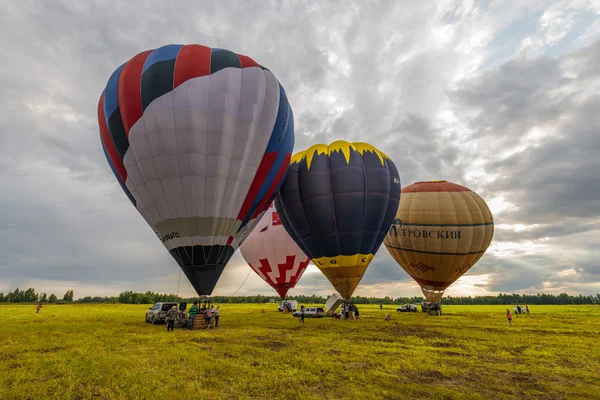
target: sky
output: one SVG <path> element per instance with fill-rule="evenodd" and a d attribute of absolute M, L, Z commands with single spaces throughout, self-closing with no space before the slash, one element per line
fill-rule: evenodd
<path fill-rule="evenodd" d="M 72 288 L 76 297 L 117 295 L 125 290 L 177 293 L 190 297 L 194 292 L 175 262 L 120 188 L 102 152 L 96 116 L 98 98 L 113 70 L 139 52 L 175 42 L 225 48 L 249 56 L 272 71 L 286 91 L 295 117 L 295 151 L 340 139 L 368 141 L 388 154 L 398 167 L 403 187 L 422 180 L 443 179 L 467 186 L 483 197 L 494 214 L 495 236 L 486 254 L 469 272 L 446 291 L 447 295 L 478 295 L 508 293 L 600 294 L 600 91 L 600 2 L 588 1 L 354 1 L 231 1 L 209 2 L 34 0 L 0 1 L 0 48 L 0 283 L 0 293 L 19 287 L 61 295 Z M 420 295 L 420 289 L 381 246 L 354 295 L 394 297 Z M 250 270 L 238 250 L 228 265 L 212 295 L 257 294 L 276 297 L 275 291 Z M 330 295 L 334 288 L 313 265 L 289 294 Z"/>

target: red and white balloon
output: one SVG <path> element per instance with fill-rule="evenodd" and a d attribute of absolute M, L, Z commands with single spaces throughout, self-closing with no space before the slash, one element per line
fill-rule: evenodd
<path fill-rule="evenodd" d="M 289 289 L 294 287 L 301 277 L 309 264 L 310 260 L 303 252 L 289 235 L 280 222 L 276 209 L 272 203 L 265 213 L 260 221 L 240 247 L 241 254 L 253 270 L 265 281 L 284 299 Z"/>

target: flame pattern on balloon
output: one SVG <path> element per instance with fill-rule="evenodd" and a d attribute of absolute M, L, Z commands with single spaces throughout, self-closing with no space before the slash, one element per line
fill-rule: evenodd
<path fill-rule="evenodd" d="M 294 142 L 293 115 L 284 90 L 273 74 L 250 58 L 224 49 L 213 49 L 200 45 L 168 45 L 140 53 L 118 68 L 109 79 L 98 104 L 98 116 L 102 146 L 108 162 L 124 192 L 178 263 L 199 295 L 210 295 L 229 259 L 251 231 L 273 199 L 287 172 Z"/>
<path fill-rule="evenodd" d="M 277 291 L 283 301 L 289 289 L 294 288 L 309 264 L 310 260 L 298 246 L 283 227 L 273 203 L 271 205 L 259 223 L 240 247 L 241 254 L 253 270 L 266 282 Z"/>
<path fill-rule="evenodd" d="M 493 215 L 484 200 L 474 192 L 467 188 L 447 181 L 418 182 L 403 189 L 397 213 L 384 242 L 387 249 L 398 263 L 421 287 L 423 293 L 430 302 L 438 302 L 447 288 L 474 265 L 482 257 L 492 240 L 494 230 Z"/>

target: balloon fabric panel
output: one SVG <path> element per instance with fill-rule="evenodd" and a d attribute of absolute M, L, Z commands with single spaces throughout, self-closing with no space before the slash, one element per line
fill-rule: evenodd
<path fill-rule="evenodd" d="M 102 145 L 110 165 L 127 195 L 181 267 L 198 294 L 211 294 L 226 263 L 259 220 L 287 173 L 294 141 L 293 115 L 284 90 L 272 73 L 249 58 L 223 49 L 213 49 L 199 45 L 168 45 L 138 54 L 113 73 L 101 97 L 98 112 Z"/>

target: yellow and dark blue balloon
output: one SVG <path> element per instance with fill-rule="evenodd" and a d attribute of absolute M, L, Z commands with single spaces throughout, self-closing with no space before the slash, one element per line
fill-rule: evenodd
<path fill-rule="evenodd" d="M 296 154 L 292 158 L 288 174 L 275 199 L 276 208 L 284 228 L 345 299 L 349 299 L 358 285 L 367 268 L 380 246 L 392 223 L 399 204 L 401 188 L 399 174 L 396 167 L 390 158 L 372 145 L 360 142 L 335 141 L 329 145 L 318 144 Z"/>

